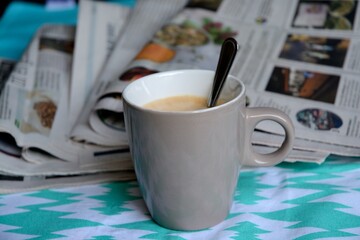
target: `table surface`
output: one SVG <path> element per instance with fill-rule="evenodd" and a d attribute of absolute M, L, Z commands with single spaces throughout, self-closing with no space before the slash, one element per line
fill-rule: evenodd
<path fill-rule="evenodd" d="M 360 159 L 330 156 L 322 165 L 307 163 L 285 163 L 272 167 L 242 170 L 234 196 L 233 206 L 228 217 L 218 225 L 202 231 L 175 231 L 163 228 L 152 221 L 142 199 L 137 182 L 115 182 L 66 188 L 52 189 L 13 194 L 0 195 L 0 240 L 15 239 L 164 239 L 313 239 L 321 238 L 326 239 L 360 239 Z M 10 57 L 15 59 L 20 56 L 35 29 L 44 21 L 55 21 L 60 18 L 69 23 L 76 22 L 76 10 L 71 10 L 49 14 L 34 6 L 25 5 L 21 3 L 13 3 L 11 11 L 6 12 L 6 19 L 0 22 L 0 56 Z"/>
<path fill-rule="evenodd" d="M 230 214 L 223 222 L 211 228 L 199 231 L 175 231 L 164 228 L 153 222 L 143 201 L 136 181 L 128 182 L 115 182 L 66 188 L 50 189 L 23 193 L 0 195 L 0 239 L 28 239 L 34 237 L 38 239 L 159 239 L 314 239 L 322 238 L 327 239 L 343 238 L 348 239 L 360 239 L 360 162 L 356 159 L 331 156 L 326 162 L 320 165 L 308 163 L 283 163 L 277 166 L 242 170 L 238 182 Z"/>

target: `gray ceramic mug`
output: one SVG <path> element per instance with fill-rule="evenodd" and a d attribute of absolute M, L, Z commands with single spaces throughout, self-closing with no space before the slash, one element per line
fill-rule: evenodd
<path fill-rule="evenodd" d="M 224 104 L 211 108 L 186 112 L 166 112 L 147 109 L 142 106 L 151 101 L 171 96 L 186 95 L 193 95 L 207 97 L 211 90 L 214 72 L 205 70 L 177 70 L 149 75 L 133 82 L 127 86 L 123 93 L 125 124 L 128 135 L 131 153 L 137 178 L 144 200 L 153 219 L 160 225 L 167 228 L 178 230 L 197 230 L 206 228 L 216 225 L 226 218 L 232 205 L 234 191 L 239 177 L 239 171 L 242 165 L 263 166 L 275 165 L 283 160 L 292 148 L 294 137 L 294 129 L 291 121 L 287 115 L 277 109 L 269 108 L 245 108 L 245 88 L 242 82 L 234 77 L 229 75 L 220 97 L 226 100 Z M 269 154 L 260 154 L 253 151 L 251 143 L 251 136 L 256 125 L 263 120 L 272 120 L 280 124 L 285 129 L 285 141 L 277 151 Z"/>

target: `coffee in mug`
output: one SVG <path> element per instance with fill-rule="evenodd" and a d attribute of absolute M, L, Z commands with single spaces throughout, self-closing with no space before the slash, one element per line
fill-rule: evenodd
<path fill-rule="evenodd" d="M 199 110 L 207 108 L 207 98 L 201 96 L 187 95 L 182 95 L 178 96 L 174 96 L 161 99 L 153 101 L 144 105 L 144 107 L 149 109 L 163 111 L 190 111 Z M 217 105 L 221 105 L 224 101 L 220 99 L 217 101 Z"/>

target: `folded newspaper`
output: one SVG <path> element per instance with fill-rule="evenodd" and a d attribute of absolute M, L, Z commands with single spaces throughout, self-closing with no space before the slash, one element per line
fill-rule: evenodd
<path fill-rule="evenodd" d="M 112 54 L 114 46 L 122 41 L 127 49 L 122 57 L 123 65 L 132 60 L 132 53 L 136 53 L 155 31 L 182 9 L 186 3 L 186 0 L 169 3 L 163 0 L 146 1 L 139 0 L 133 9 L 118 4 L 85 0 L 80 2 L 77 25 L 45 25 L 38 30 L 18 63 L 14 63 L 5 59 L 0 60 L 1 93 L 0 98 L 0 167 L 0 193 L 39 189 L 52 186 L 58 186 L 115 180 L 131 180 L 135 179 L 128 146 L 125 142 L 113 144 L 93 144 L 93 139 L 98 139 L 96 134 L 90 135 L 88 141 L 78 141 L 70 136 L 73 126 L 82 120 L 77 117 L 86 105 L 86 98 L 96 81 L 99 73 L 105 66 L 112 72 L 122 63 L 111 66 L 105 64 Z"/>
<path fill-rule="evenodd" d="M 0 172 L 0 192 L 18 191 L 56 186 L 113 180 L 126 180 L 135 179 L 124 125 L 121 93 L 130 82 L 149 74 L 169 70 L 190 68 L 215 69 L 222 41 L 228 37 L 234 37 L 241 46 L 230 73 L 241 79 L 247 86 L 248 107 L 266 106 L 278 108 L 288 114 L 293 121 L 296 129 L 296 136 L 294 148 L 286 160 L 290 162 L 301 161 L 320 163 L 330 154 L 350 156 L 360 156 L 359 125 L 360 112 L 359 85 L 360 81 L 357 48 L 359 40 L 357 14 L 359 6 L 356 1 L 261 1 L 238 1 L 234 0 L 202 1 L 137 0 L 134 9 L 111 3 L 80 0 L 77 26 L 47 25 L 39 29 L 20 61 L 15 64 L 6 60 L 1 60 L 0 71 L 1 86 L 0 105 L 0 147 L 1 151 Z M 282 128 L 270 121 L 264 121 L 257 126 L 258 130 L 253 134 L 253 145 L 257 152 L 270 153 L 280 146 L 284 138 Z"/>

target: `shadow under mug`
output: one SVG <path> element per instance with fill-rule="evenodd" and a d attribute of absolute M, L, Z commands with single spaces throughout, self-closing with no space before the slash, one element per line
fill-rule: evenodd
<path fill-rule="evenodd" d="M 146 205 L 153 219 L 160 225 L 167 228 L 178 230 L 199 230 L 213 226 L 226 219 L 232 205 L 234 193 L 239 176 L 241 165 L 262 166 L 272 166 L 284 160 L 291 149 L 294 141 L 294 128 L 290 119 L 285 113 L 273 108 L 246 108 L 245 86 L 241 81 L 232 76 L 228 77 L 222 91 L 220 98 L 224 99 L 225 103 L 215 107 L 192 111 L 178 111 L 170 112 L 147 109 L 142 106 L 151 101 L 172 96 L 189 95 L 208 97 L 212 86 L 214 72 L 206 70 L 178 70 L 152 74 L 128 84 L 123 93 L 125 124 L 128 136 L 131 154 L 138 182 Z M 285 139 L 281 147 L 273 153 L 265 154 L 256 153 L 252 148 L 251 137 L 256 125 L 262 120 L 271 120 L 280 124 L 285 129 Z"/>

